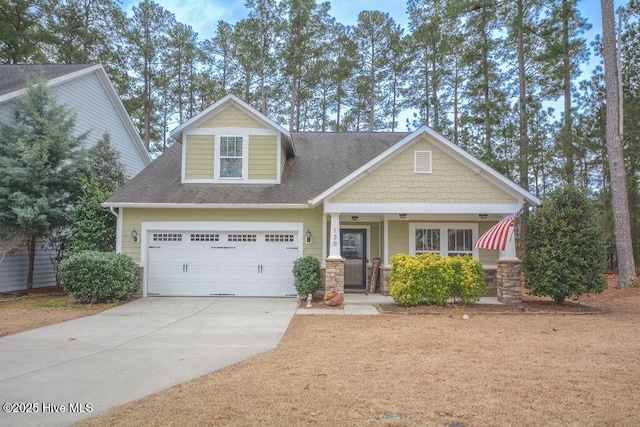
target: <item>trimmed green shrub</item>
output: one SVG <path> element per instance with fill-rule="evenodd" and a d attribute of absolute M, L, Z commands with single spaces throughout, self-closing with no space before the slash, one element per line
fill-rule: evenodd
<path fill-rule="evenodd" d="M 446 264 L 440 255 L 427 253 L 414 256 L 400 254 L 392 257 L 392 267 L 390 281 L 390 294 L 397 303 L 408 306 L 416 305 L 422 301 L 439 305 L 445 305 L 447 301 L 452 284 L 453 272 L 450 266 Z"/>
<path fill-rule="evenodd" d="M 457 256 L 446 258 L 446 262 L 451 266 L 454 274 L 452 287 L 450 291 L 451 297 L 465 304 L 473 303 L 477 301 L 487 293 L 487 287 L 484 278 L 484 269 L 480 263 L 471 256 L 466 255 L 464 256 Z"/>
<path fill-rule="evenodd" d="M 299 295 L 305 295 L 312 294 L 318 290 L 321 281 L 320 268 L 320 261 L 316 258 L 312 256 L 304 256 L 306 257 L 299 258 L 294 261 L 293 271 L 294 277 L 294 285 Z"/>
<path fill-rule="evenodd" d="M 471 257 L 465 256 L 444 258 L 437 254 L 426 253 L 415 256 L 400 254 L 392 257 L 392 266 L 390 280 L 390 294 L 396 303 L 406 306 L 414 306 L 422 302 L 444 306 L 450 298 L 454 298 L 466 304 L 476 301 L 486 294 L 486 285 L 482 265 Z"/>
<path fill-rule="evenodd" d="M 578 298 L 583 294 L 604 292 L 606 285 L 604 277 L 606 258 L 603 244 L 602 219 L 593 202 L 588 199 L 586 193 L 572 186 L 568 186 L 554 191 L 544 198 L 541 205 L 532 213 L 524 240 L 525 255 L 523 261 L 523 270 L 526 280 L 525 285 L 532 295 L 552 297 L 557 304 L 563 304 L 566 298 Z"/>
<path fill-rule="evenodd" d="M 140 277 L 138 265 L 128 256 L 111 252 L 107 253 L 95 251 L 76 252 L 63 260 L 60 269 L 61 280 L 65 290 L 78 300 L 84 303 L 93 303 L 119 301 L 129 298 L 140 289 Z"/>

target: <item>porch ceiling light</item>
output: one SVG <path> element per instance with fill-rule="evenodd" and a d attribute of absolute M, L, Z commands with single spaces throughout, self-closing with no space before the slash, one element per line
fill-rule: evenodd
<path fill-rule="evenodd" d="M 478 215 L 480 219 L 486 219 L 488 215 L 489 214 L 483 213 Z"/>
<path fill-rule="evenodd" d="M 354 221 L 357 221 L 359 217 L 356 215 L 355 215 L 350 218 Z"/>
<path fill-rule="evenodd" d="M 401 219 L 405 219 L 407 216 L 407 214 L 405 213 L 400 213 L 399 215 Z"/>

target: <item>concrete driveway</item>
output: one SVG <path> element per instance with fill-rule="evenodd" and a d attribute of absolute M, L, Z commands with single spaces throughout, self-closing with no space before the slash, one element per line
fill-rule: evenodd
<path fill-rule="evenodd" d="M 207 297 L 173 298 L 142 298 L 95 315 L 0 338 L 0 402 L 3 406 L 0 416 L 0 425 L 67 425 L 103 412 L 112 407 L 134 400 L 219 369 L 275 348 L 283 335 L 296 309 L 296 298 L 217 298 Z"/>

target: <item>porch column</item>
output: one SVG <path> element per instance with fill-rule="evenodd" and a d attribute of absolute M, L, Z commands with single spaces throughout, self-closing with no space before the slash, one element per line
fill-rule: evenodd
<path fill-rule="evenodd" d="M 331 213 L 330 232 L 330 241 L 329 254 L 328 259 L 342 259 L 341 254 L 339 237 L 340 239 L 340 224 L 339 213 Z"/>
<path fill-rule="evenodd" d="M 340 213 L 331 213 L 330 229 L 329 236 L 329 256 L 325 261 L 326 265 L 325 276 L 325 292 L 327 293 L 333 291 L 344 294 L 344 260 L 341 255 L 340 246 Z"/>
<path fill-rule="evenodd" d="M 513 231 L 513 226 L 509 231 L 509 237 L 504 251 L 500 251 L 500 256 L 498 262 L 496 277 L 497 295 L 500 302 L 506 304 L 518 304 L 522 302 L 521 291 L 521 268 L 520 261 L 516 255 L 515 237 Z"/>

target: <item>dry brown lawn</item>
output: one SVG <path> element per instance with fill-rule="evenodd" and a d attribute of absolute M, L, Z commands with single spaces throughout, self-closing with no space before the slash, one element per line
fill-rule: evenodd
<path fill-rule="evenodd" d="M 551 313 L 535 314 L 530 312 L 494 313 L 471 312 L 467 321 L 457 309 L 443 314 L 385 314 L 381 316 L 295 316 L 279 346 L 273 351 L 117 408 L 81 424 L 88 426 L 174 425 L 185 426 L 216 425 L 322 425 L 400 425 L 445 426 L 455 424 L 469 426 L 640 426 L 640 288 L 622 290 L 608 289 L 604 295 L 583 298 L 582 303 L 599 311 L 580 315 Z"/>
<path fill-rule="evenodd" d="M 40 327 L 94 314 L 114 306 L 116 304 L 78 304 L 71 298 L 65 295 L 62 289 L 56 287 L 37 288 L 31 294 L 18 297 L 0 297 L 0 337 Z"/>

